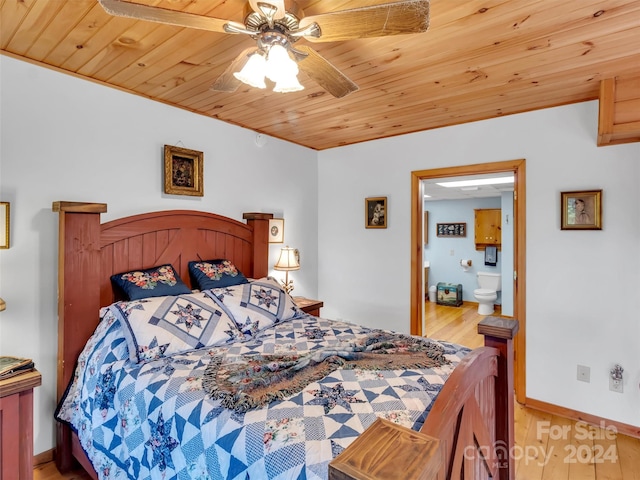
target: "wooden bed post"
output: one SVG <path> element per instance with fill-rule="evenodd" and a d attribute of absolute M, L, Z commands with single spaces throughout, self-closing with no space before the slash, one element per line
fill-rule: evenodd
<path fill-rule="evenodd" d="M 107 204 L 67 202 L 59 201 L 53 203 L 52 210 L 59 213 L 58 318 L 57 402 L 61 399 L 72 377 L 75 364 L 83 346 L 95 330 L 95 322 L 65 322 L 65 318 L 88 318 L 87 314 L 97 316 L 100 308 L 100 290 L 91 286 L 99 285 L 98 279 L 101 273 L 100 262 L 100 214 L 107 211 Z M 74 465 L 71 449 L 71 431 L 69 427 L 57 422 L 57 433 L 56 465 L 61 472 L 69 471 Z M 78 348 L 68 348 L 64 338 L 77 338 Z M 69 277 L 95 281 L 74 282 L 72 286 L 65 283 L 65 277 Z M 66 230 L 82 233 L 80 235 L 72 235 L 65 239 Z"/>
<path fill-rule="evenodd" d="M 478 333 L 485 336 L 485 346 L 498 349 L 500 353 L 497 359 L 498 375 L 495 380 L 496 436 L 495 442 L 499 465 L 498 474 L 499 480 L 513 480 L 515 476 L 515 467 L 512 456 L 514 444 L 514 361 L 513 340 L 519 328 L 519 323 L 515 320 L 488 316 L 478 323 Z M 500 458 L 503 454 L 505 458 Z"/>
<path fill-rule="evenodd" d="M 268 276 L 268 257 L 269 251 L 268 246 L 269 224 L 269 220 L 273 218 L 273 214 L 267 213 L 243 213 L 243 219 L 247 220 L 247 224 L 253 229 L 253 267 L 254 271 L 249 274 L 256 279 Z"/>

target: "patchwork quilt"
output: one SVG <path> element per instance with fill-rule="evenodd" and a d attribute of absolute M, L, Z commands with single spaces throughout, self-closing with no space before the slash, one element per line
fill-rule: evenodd
<path fill-rule="evenodd" d="M 246 329 L 247 319 L 255 319 L 255 304 L 250 315 L 229 319 L 230 308 L 224 308 L 224 316 L 216 309 L 221 306 L 207 299 L 219 300 L 215 290 L 195 299 L 175 297 L 175 309 L 164 300 L 114 306 L 103 309 L 101 322 L 80 356 L 75 376 L 57 410 L 56 419 L 69 424 L 76 432 L 100 479 L 255 479 L 327 479 L 329 462 L 379 417 L 417 430 L 421 427 L 446 378 L 469 349 L 444 342 L 432 342 L 449 362 L 430 368 L 412 368 L 408 364 L 399 369 L 369 368 L 347 363 L 329 370 L 327 375 L 298 388 L 296 392 L 257 407 L 227 409 L 209 387 L 212 371 L 225 367 L 234 372 L 236 382 L 260 381 L 263 369 L 270 369 L 269 356 L 274 356 L 273 371 L 281 367 L 284 359 L 317 357 L 317 353 L 354 347 L 381 331 L 316 317 L 288 309 L 287 315 L 256 331 Z M 203 332 L 221 331 L 215 344 L 185 350 L 185 329 L 189 324 Z M 156 335 L 158 326 L 171 321 L 177 322 L 182 330 L 179 349 L 160 348 L 168 337 Z M 137 331 L 147 321 L 155 330 L 138 335 L 136 342 L 131 339 L 133 330 L 125 325 L 135 317 Z M 274 312 L 273 301 L 290 302 L 279 291 L 267 305 Z M 133 344 L 141 352 L 156 351 L 155 355 L 138 355 L 129 351 Z M 225 322 L 219 329 L 205 323 L 214 321 Z M 238 375 L 244 368 L 248 375 Z"/>

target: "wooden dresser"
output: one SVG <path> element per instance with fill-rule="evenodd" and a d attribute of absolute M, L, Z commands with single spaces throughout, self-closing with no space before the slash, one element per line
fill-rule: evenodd
<path fill-rule="evenodd" d="M 41 375 L 36 369 L 4 380 L 0 380 L 0 480 L 33 480 L 33 389 L 41 384 Z"/>

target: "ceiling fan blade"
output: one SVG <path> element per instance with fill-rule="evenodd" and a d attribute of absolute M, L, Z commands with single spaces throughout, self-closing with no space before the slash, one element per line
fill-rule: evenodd
<path fill-rule="evenodd" d="M 243 83 L 232 74 L 238 72 L 243 68 L 252 54 L 258 51 L 258 47 L 251 47 L 246 49 L 234 59 L 221 75 L 219 76 L 211 87 L 212 90 L 226 92 L 234 92 Z"/>
<path fill-rule="evenodd" d="M 358 90 L 358 86 L 347 77 L 328 61 L 313 49 L 305 45 L 299 46 L 295 49 L 308 55 L 298 61 L 298 66 L 303 72 L 336 98 L 340 98 Z"/>
<path fill-rule="evenodd" d="M 244 29 L 244 25 L 226 20 L 157 7 L 126 2 L 121 0 L 98 0 L 100 4 L 106 12 L 112 15 L 173 25 L 223 33 L 226 33 L 224 27 L 227 24 L 232 24 Z"/>
<path fill-rule="evenodd" d="M 262 4 L 267 6 L 267 8 L 271 7 L 275 7 L 276 10 L 272 18 L 277 19 L 284 18 L 286 11 L 284 0 L 249 0 L 249 4 L 254 11 L 260 13 L 266 13 L 260 5 Z"/>
<path fill-rule="evenodd" d="M 301 29 L 316 22 L 320 27 L 321 34 L 320 38 L 305 37 L 308 41 L 317 42 L 339 41 L 360 38 L 365 38 L 424 32 L 429 28 L 429 0 L 405 0 L 397 2 L 357 8 L 315 15 L 303 18 L 300 22 Z"/>

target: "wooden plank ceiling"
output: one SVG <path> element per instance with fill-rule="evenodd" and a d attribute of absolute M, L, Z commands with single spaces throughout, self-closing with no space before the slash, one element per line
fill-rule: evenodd
<path fill-rule="evenodd" d="M 340 99 L 331 96 L 301 72 L 299 76 L 305 90 L 285 94 L 243 86 L 233 93 L 214 92 L 209 87 L 241 51 L 256 44 L 249 36 L 215 33 L 107 15 L 96 0 L 0 0 L 0 37 L 2 53 L 48 67 L 319 150 L 375 139 L 597 98 L 601 79 L 640 74 L 640 1 L 629 0 L 432 0 L 429 31 L 419 34 L 312 44 L 302 39 L 299 44 L 310 45 L 358 85 L 360 90 Z M 135 0 L 140 3 L 242 22 L 245 0 Z M 383 0 L 298 0 L 299 6 L 309 15 L 387 2 Z"/>

